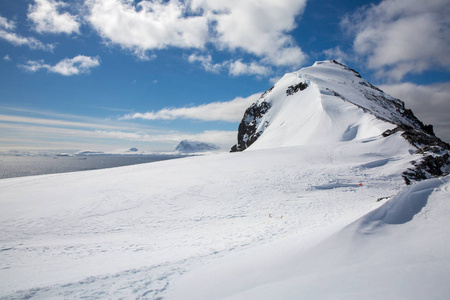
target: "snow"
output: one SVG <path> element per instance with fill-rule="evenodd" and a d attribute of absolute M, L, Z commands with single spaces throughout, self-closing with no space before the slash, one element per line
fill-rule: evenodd
<path fill-rule="evenodd" d="M 272 105 L 260 121 L 260 127 L 270 123 L 257 141 L 245 152 L 212 154 L 110 169 L 5 179 L 0 180 L 0 298 L 11 299 L 87 298 L 128 299 L 445 299 L 450 292 L 448 281 L 450 266 L 449 220 L 450 178 L 432 179 L 406 186 L 401 174 L 422 156 L 397 132 L 384 138 L 380 133 L 395 126 L 402 114 L 388 104 L 366 99 L 368 88 L 374 96 L 382 94 L 350 71 L 329 62 L 323 62 L 283 77 L 266 96 Z M 307 83 L 309 87 L 287 97 L 286 86 Z"/>
<path fill-rule="evenodd" d="M 256 250 L 254 269 L 238 268 L 230 271 L 245 274 L 262 274 L 275 283 L 279 281 L 276 272 L 269 275 L 257 266 L 279 264 L 282 271 L 290 272 L 289 262 L 285 267 L 281 263 L 292 255 L 296 256 L 384 203 L 375 201 L 381 197 L 395 195 L 405 187 L 400 174 L 417 155 L 410 154 L 411 146 L 396 133 L 390 137 L 319 145 L 300 146 L 188 158 L 111 169 L 7 179 L 0 180 L 0 226 L 2 234 L 0 240 L 0 297 L 22 298 L 31 297 L 42 299 L 51 297 L 66 298 L 94 297 L 121 298 L 184 298 L 176 295 L 190 295 L 201 298 L 205 283 L 204 278 L 196 279 L 194 270 L 201 267 L 212 268 L 222 260 L 233 266 L 234 256 Z M 230 287 L 241 281 L 231 276 L 225 285 L 220 279 L 218 284 L 227 291 L 216 298 L 229 296 Z M 259 280 L 249 277 L 235 292 L 246 293 Z M 186 287 L 183 282 L 185 276 L 194 276 L 193 281 Z M 279 248 L 287 251 L 278 253 Z"/>
<path fill-rule="evenodd" d="M 222 260 L 193 273 L 180 284 L 182 293 L 175 293 L 177 299 L 296 299 L 400 299 L 447 299 L 450 291 L 448 280 L 450 265 L 450 253 L 448 220 L 450 192 L 450 176 L 442 179 L 435 179 L 419 183 L 405 189 L 387 203 L 344 228 L 325 240 L 305 250 L 298 246 L 300 237 L 289 238 L 268 249 L 262 247 Z M 189 288 L 185 284 L 191 284 Z"/>

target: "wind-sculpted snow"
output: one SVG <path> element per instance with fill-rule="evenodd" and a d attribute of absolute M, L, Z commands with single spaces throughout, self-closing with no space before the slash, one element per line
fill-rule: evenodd
<path fill-rule="evenodd" d="M 387 137 L 325 145 L 301 146 L 189 158 L 103 170 L 6 179 L 0 181 L 0 298 L 34 298 L 38 299 L 59 298 L 113 298 L 174 299 L 169 293 L 178 286 L 178 280 L 197 268 L 260 247 L 277 247 L 285 239 L 295 239 L 299 249 L 305 249 L 384 203 L 379 198 L 396 194 L 404 187 L 401 172 L 417 154 L 410 154 L 411 146 L 398 133 Z M 260 261 L 257 265 L 265 265 L 267 261 Z M 190 291 L 196 294 L 197 285 Z M 372 163 L 380 160 L 387 163 Z"/>

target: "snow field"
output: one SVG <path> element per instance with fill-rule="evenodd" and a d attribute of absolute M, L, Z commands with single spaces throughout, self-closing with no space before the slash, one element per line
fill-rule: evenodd
<path fill-rule="evenodd" d="M 299 247 L 299 239 L 304 239 L 303 234 L 279 240 L 271 245 L 253 248 L 230 257 L 218 260 L 209 266 L 198 268 L 174 284 L 176 288 L 168 298 L 180 299 L 353 299 L 446 299 L 450 291 L 448 280 L 450 265 L 449 223 L 450 177 L 428 180 L 406 188 L 384 205 L 354 222 L 323 241 L 306 249 Z"/>
<path fill-rule="evenodd" d="M 409 153 L 410 145 L 396 134 L 387 138 L 378 138 L 325 145 L 291 147 L 187 158 L 111 169 L 0 180 L 0 298 L 79 298 L 83 297 L 104 298 L 139 298 L 152 299 L 163 298 L 176 287 L 177 279 L 197 268 L 257 247 L 267 247 L 267 253 L 273 253 L 273 244 L 294 236 L 298 246 L 306 249 L 384 203 L 375 201 L 379 198 L 397 194 L 404 186 L 400 173 L 409 165 L 409 161 L 418 158 Z"/>

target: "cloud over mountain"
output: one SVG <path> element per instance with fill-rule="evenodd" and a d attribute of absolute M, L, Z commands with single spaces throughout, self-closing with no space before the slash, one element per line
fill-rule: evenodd
<path fill-rule="evenodd" d="M 450 69 L 450 24 L 448 16 L 450 15 L 450 2 L 446 0 L 431 0 L 426 2 L 415 0 L 406 1 L 396 0 L 384 0 L 380 4 L 367 7 L 345 18 L 342 23 L 342 27 L 354 36 L 353 48 L 357 54 L 367 58 L 369 68 L 377 70 L 380 76 L 387 74 L 390 79 L 400 80 L 408 73 L 418 74 L 436 67 Z"/>

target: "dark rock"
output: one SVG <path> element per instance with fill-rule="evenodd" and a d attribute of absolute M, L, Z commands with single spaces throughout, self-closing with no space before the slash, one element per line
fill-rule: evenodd
<path fill-rule="evenodd" d="M 308 87 L 309 86 L 305 83 L 301 82 L 299 84 L 295 85 L 290 85 L 286 91 L 286 95 L 289 96 L 294 94 L 298 92 L 298 91 L 302 91 Z"/>
<path fill-rule="evenodd" d="M 361 76 L 358 72 L 353 69 L 352 69 L 341 63 L 335 60 L 330 61 L 333 63 L 341 66 L 346 70 L 350 71 L 354 73 L 356 77 L 361 78 Z"/>
<path fill-rule="evenodd" d="M 410 184 L 414 181 L 418 181 L 438 177 L 445 176 L 449 174 L 450 166 L 450 156 L 448 152 L 437 156 L 433 155 L 427 155 L 421 160 L 412 162 L 415 168 L 410 168 L 402 174 L 406 184 Z"/>
<path fill-rule="evenodd" d="M 243 151 L 256 141 L 263 131 L 257 131 L 260 121 L 263 115 L 269 110 L 271 106 L 268 102 L 263 101 L 259 103 L 257 102 L 253 104 L 245 111 L 243 119 L 239 125 L 238 132 L 238 143 L 231 148 L 231 152 Z M 267 127 L 268 123 L 264 126 Z M 262 94 L 265 95 L 266 93 Z"/>
<path fill-rule="evenodd" d="M 423 154 L 423 158 L 417 161 L 412 161 L 413 168 L 410 168 L 402 174 L 406 184 L 410 185 L 413 181 L 417 181 L 448 175 L 450 168 L 450 157 L 449 153 L 450 149 L 450 145 L 437 138 L 432 131 L 432 125 L 431 128 L 431 133 L 429 133 L 430 127 L 422 124 L 421 129 L 415 129 L 411 126 L 401 125 L 391 130 L 384 131 L 383 136 L 386 137 L 397 132 L 403 132 L 401 135 L 412 145 L 417 149 L 417 153 Z"/>

